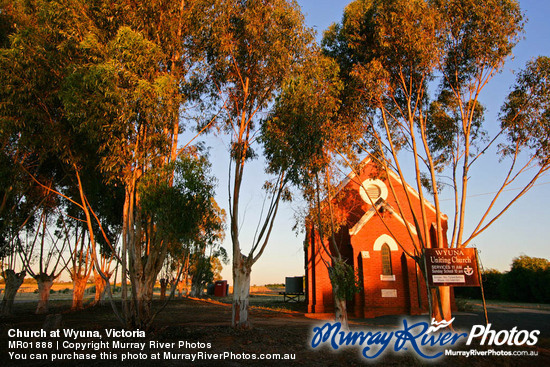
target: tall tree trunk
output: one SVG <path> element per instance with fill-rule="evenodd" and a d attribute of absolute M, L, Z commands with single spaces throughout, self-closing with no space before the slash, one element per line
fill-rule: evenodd
<path fill-rule="evenodd" d="M 335 311 L 335 321 L 341 323 L 342 329 L 345 330 L 349 330 L 348 318 L 347 309 L 346 299 L 337 296 L 338 292 L 338 284 L 332 284 L 333 290 L 334 301 Z"/>
<path fill-rule="evenodd" d="M 193 297 L 200 297 L 202 294 L 202 283 L 201 285 L 200 281 L 197 281 L 193 278 L 191 285 L 191 291 L 190 295 Z"/>
<path fill-rule="evenodd" d="M 134 309 L 132 313 L 134 320 L 131 326 L 142 329 L 147 329 L 151 320 L 153 315 L 152 308 L 153 292 L 157 273 L 153 274 L 144 274 L 139 276 L 135 281 L 135 287 L 132 283 L 132 292 L 135 292 L 136 298 L 131 304 Z"/>
<path fill-rule="evenodd" d="M 165 278 L 161 278 L 159 284 L 160 282 L 160 300 L 165 300 L 166 296 L 167 284 L 168 286 L 168 280 Z"/>
<path fill-rule="evenodd" d="M 177 289 L 178 291 L 179 297 L 183 297 L 183 290 L 185 286 L 185 280 L 180 280 L 177 285 Z"/>
<path fill-rule="evenodd" d="M 94 305 L 101 303 L 103 304 L 104 300 L 104 296 L 106 289 L 107 282 L 106 284 L 106 282 L 94 268 L 94 276 L 95 292 Z M 105 274 L 107 278 L 110 278 L 113 272 L 105 272 L 104 270 L 104 274 Z"/>
<path fill-rule="evenodd" d="M 128 300 L 127 273 L 127 265 L 130 237 L 130 212 L 131 192 L 130 188 L 126 188 L 125 193 L 125 199 L 123 211 L 122 245 L 121 260 L 121 288 L 122 310 L 126 324 L 130 322 L 130 313 Z"/>
<path fill-rule="evenodd" d="M 451 306 L 450 286 L 440 286 L 439 287 L 433 288 L 431 290 L 433 308 L 432 317 L 437 321 L 441 321 L 443 320 L 450 321 L 452 317 Z"/>
<path fill-rule="evenodd" d="M 37 282 L 39 293 L 39 300 L 36 311 L 36 314 L 42 314 L 47 313 L 48 309 L 48 305 L 50 293 L 50 290 L 53 284 L 54 279 L 54 275 L 49 275 L 45 273 L 40 273 L 34 277 Z"/>
<path fill-rule="evenodd" d="M 8 269 L 3 272 L 3 276 L 5 281 L 5 291 L 1 307 L 1 311 L 3 315 L 11 315 L 13 307 L 14 301 L 16 295 L 18 290 L 22 284 L 26 275 L 25 271 L 18 273 L 11 269 Z"/>
<path fill-rule="evenodd" d="M 115 293 L 117 290 L 117 285 L 118 272 L 119 264 L 117 261 L 115 264 L 114 274 L 114 278 L 113 283 L 112 293 Z M 108 276 L 110 277 L 110 274 L 112 274 L 111 272 Z"/>
<path fill-rule="evenodd" d="M 72 279 L 73 277 L 73 295 L 72 310 L 79 310 L 83 309 L 83 298 L 88 278 L 88 276 L 84 276 L 76 274 L 73 274 Z"/>
<path fill-rule="evenodd" d="M 233 295 L 232 318 L 232 327 L 240 329 L 246 329 L 250 328 L 248 316 L 249 295 L 250 289 L 250 282 L 251 266 L 248 265 L 244 259 L 240 259 L 240 261 L 234 261 L 233 268 Z"/>
<path fill-rule="evenodd" d="M 441 321 L 443 320 L 450 321 L 452 317 L 451 306 L 451 291 L 449 286 L 440 286 L 436 288 L 432 288 L 432 305 L 433 313 L 432 317 L 437 321 Z M 442 240 L 443 236 L 443 228 L 440 222 L 437 223 L 438 227 L 436 228 L 437 234 L 435 239 L 437 248 L 448 248 L 447 242 Z"/>

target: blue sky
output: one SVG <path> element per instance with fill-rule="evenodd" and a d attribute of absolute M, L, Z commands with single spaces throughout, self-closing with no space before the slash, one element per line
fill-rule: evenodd
<path fill-rule="evenodd" d="M 522 255 L 550 258 L 550 217 L 548 209 L 550 202 L 550 173 L 539 180 L 537 185 L 523 197 L 487 231 L 472 242 L 480 251 L 480 258 L 484 267 L 508 270 L 513 258 Z M 520 5 L 527 19 L 524 38 L 514 49 L 514 57 L 505 64 L 502 72 L 493 78 L 482 94 L 482 102 L 487 109 L 486 120 L 489 132 L 498 122 L 496 118 L 500 108 L 515 78 L 513 72 L 523 68 L 526 62 L 539 55 L 550 56 L 550 42 L 546 39 L 550 33 L 550 1 L 522 0 Z M 261 259 L 252 268 L 251 284 L 283 283 L 286 276 L 304 275 L 303 234 L 296 235 L 291 229 L 295 222 L 294 214 L 300 203 L 284 204 L 278 215 L 270 242 Z M 487 155 L 471 173 L 467 212 L 468 220 L 466 230 L 476 224 L 491 195 L 482 195 L 498 190 L 497 183 L 507 166 L 500 163 L 494 154 Z M 265 179 L 263 172 L 263 162 L 261 159 L 250 163 L 245 169 L 245 184 L 241 198 L 243 215 L 241 219 L 243 252 L 247 252 L 256 226 L 263 198 L 261 187 Z M 307 25 L 316 29 L 320 38 L 323 32 L 331 23 L 340 21 L 345 7 L 350 1 L 310 0 L 299 0 Z M 228 157 L 226 138 L 210 136 L 204 140 L 211 148 L 211 159 L 213 163 L 213 172 L 219 180 L 216 198 L 221 207 L 227 209 L 227 177 Z M 223 277 L 232 283 L 231 266 L 229 263 L 222 272 Z M 452 201 L 443 201 L 444 211 L 451 213 Z M 228 232 L 224 247 L 231 253 L 230 237 Z M 450 193 L 443 192 L 442 199 L 451 198 Z M 510 191 L 505 194 L 508 198 L 518 191 Z"/>

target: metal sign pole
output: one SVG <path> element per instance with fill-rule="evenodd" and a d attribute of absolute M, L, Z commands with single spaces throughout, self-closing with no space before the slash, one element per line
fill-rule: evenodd
<path fill-rule="evenodd" d="M 480 285 L 482 298 L 484 313 L 486 324 L 487 325 L 489 324 L 487 312 L 486 303 L 484 293 L 484 289 L 481 275 L 481 271 L 480 260 L 479 260 L 477 248 L 475 250 L 476 261 L 478 269 L 478 277 Z"/>

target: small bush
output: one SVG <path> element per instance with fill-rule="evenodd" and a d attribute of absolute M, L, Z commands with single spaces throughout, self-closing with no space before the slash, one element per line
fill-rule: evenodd
<path fill-rule="evenodd" d="M 536 258 L 523 255 L 513 259 L 511 270 L 508 272 L 502 273 L 494 269 L 488 269 L 482 273 L 483 287 L 485 298 L 489 300 L 501 300 L 517 302 L 527 302 L 550 303 L 550 262 L 542 258 Z M 468 299 L 481 299 L 481 290 L 477 287 L 454 287 L 456 297 Z"/>
<path fill-rule="evenodd" d="M 482 275 L 485 298 L 493 300 L 502 299 L 502 296 L 500 292 L 500 285 L 504 276 L 504 274 L 494 269 L 487 269 Z"/>
<path fill-rule="evenodd" d="M 538 302 L 545 303 L 550 302 L 550 262 L 542 258 L 536 258 L 523 255 L 514 259 L 512 265 L 511 270 L 505 274 L 499 286 L 500 291 L 504 299 L 512 301 L 525 302 Z"/>

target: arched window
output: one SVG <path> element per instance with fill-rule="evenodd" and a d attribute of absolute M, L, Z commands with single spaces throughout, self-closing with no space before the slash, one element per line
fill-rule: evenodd
<path fill-rule="evenodd" d="M 382 275 L 392 275 L 391 255 L 391 251 L 389 247 L 386 243 L 384 243 L 381 248 L 382 264 Z"/>

